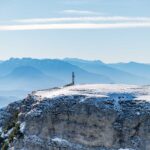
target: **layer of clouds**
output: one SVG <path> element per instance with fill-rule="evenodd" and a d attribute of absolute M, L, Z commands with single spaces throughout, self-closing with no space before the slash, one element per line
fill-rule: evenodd
<path fill-rule="evenodd" d="M 92 17 L 76 17 L 50 18 L 32 18 L 28 19 L 10 20 L 9 23 L 11 25 L 0 25 L 0 31 L 6 31 L 25 30 L 41 30 L 60 29 L 108 29 L 127 28 L 149 28 L 150 26 L 150 17 L 133 17 L 113 16 L 94 16 Z"/>
<path fill-rule="evenodd" d="M 7 31 L 24 30 L 42 30 L 59 29 L 109 29 L 126 28 L 143 28 L 147 27 L 150 28 L 150 22 L 146 23 L 137 23 L 130 22 L 126 23 L 120 23 L 110 24 L 112 23 L 108 24 L 98 24 L 86 23 L 66 24 L 39 24 L 23 25 L 12 25 L 4 26 L 0 26 L 0 31 Z"/>
<path fill-rule="evenodd" d="M 20 23 L 41 23 L 56 22 L 74 22 L 72 21 L 81 22 L 87 22 L 92 21 L 90 22 L 99 21 L 119 21 L 117 22 L 123 21 L 138 22 L 150 22 L 150 17 L 130 17 L 114 16 L 102 16 L 98 17 L 92 16 L 94 17 L 70 17 L 54 18 L 37 18 L 27 19 L 13 20 L 13 22 Z"/>

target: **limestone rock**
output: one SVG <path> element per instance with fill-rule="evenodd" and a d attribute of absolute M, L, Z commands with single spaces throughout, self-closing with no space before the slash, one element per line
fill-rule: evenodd
<path fill-rule="evenodd" d="M 2 129 L 15 113 L 11 112 L 17 111 L 19 112 L 17 122 L 20 126 L 20 132 L 24 135 L 15 137 L 9 145 L 9 150 L 150 150 L 150 86 L 138 86 L 116 85 L 80 85 L 76 86 L 54 89 L 33 92 L 25 99 L 17 103 L 10 104 L 8 107 L 0 111 L 0 125 Z M 9 139 L 9 134 L 8 136 L 5 140 Z"/>

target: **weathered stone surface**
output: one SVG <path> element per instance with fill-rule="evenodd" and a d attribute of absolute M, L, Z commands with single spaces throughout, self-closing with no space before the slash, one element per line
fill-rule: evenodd
<path fill-rule="evenodd" d="M 143 91 L 143 87 L 139 91 L 139 87 L 130 92 L 125 88 L 127 87 L 121 86 L 124 90 L 120 92 L 120 90 L 105 92 L 98 88 L 101 92 L 99 94 L 97 90 L 95 94 L 95 88 L 92 90 L 87 87 L 80 89 L 77 87 L 70 90 L 79 91 L 76 93 L 68 93 L 64 92 L 64 94 L 57 93 L 56 95 L 51 97 L 47 95 L 47 96 L 38 93 L 33 93 L 26 98 L 18 104 L 11 104 L 7 113 L 11 110 L 11 106 L 15 111 L 15 105 L 17 106 L 16 109 L 20 111 L 18 122 L 20 122 L 20 126 L 24 136 L 20 138 L 15 139 L 10 145 L 10 150 L 35 150 L 103 150 L 150 150 L 150 101 L 142 99 L 140 100 L 135 100 L 137 95 L 141 95 Z M 146 89 L 150 87 L 145 87 L 144 91 L 146 96 L 145 88 Z M 98 95 L 103 93 L 103 96 Z M 58 91 L 61 89 L 57 89 Z M 138 93 L 136 96 L 136 92 Z"/>

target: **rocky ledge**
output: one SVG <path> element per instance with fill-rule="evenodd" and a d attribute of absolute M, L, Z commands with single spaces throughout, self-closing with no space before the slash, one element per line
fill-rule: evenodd
<path fill-rule="evenodd" d="M 62 88 L 56 88 L 48 90 L 43 90 L 34 92 L 25 99 L 21 101 L 10 104 L 9 106 L 0 110 L 0 149 L 5 150 L 9 149 L 10 150 L 150 150 L 150 86 L 145 86 L 111 85 L 80 85 Z"/>

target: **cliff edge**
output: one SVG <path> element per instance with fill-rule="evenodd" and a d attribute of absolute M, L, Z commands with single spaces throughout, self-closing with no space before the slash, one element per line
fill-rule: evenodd
<path fill-rule="evenodd" d="M 57 88 L 46 90 L 36 91 L 28 95 L 26 99 L 11 104 L 5 108 L 0 109 L 0 146 L 2 150 L 6 149 L 13 150 L 150 150 L 150 86 L 145 86 L 105 84 L 99 84 L 97 85 L 79 85 L 61 88 Z"/>

